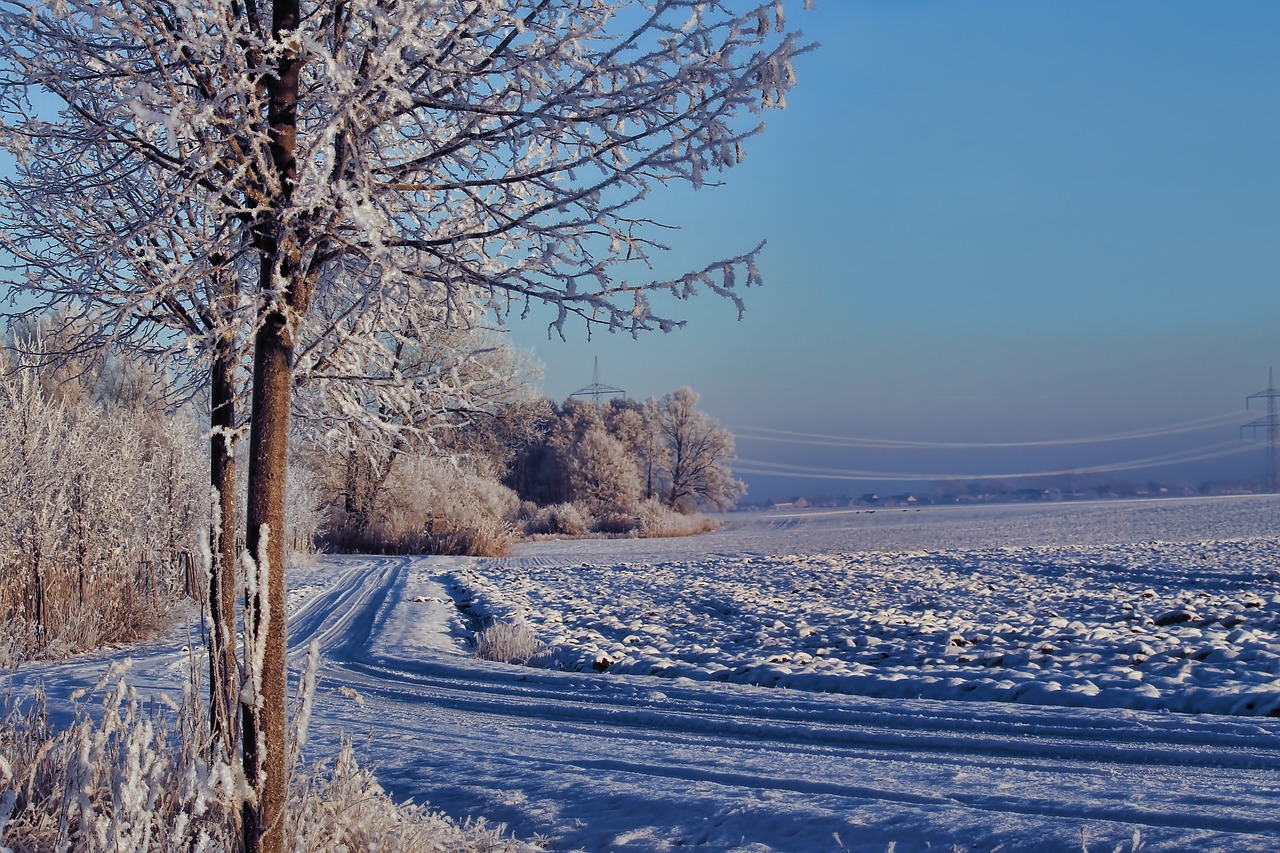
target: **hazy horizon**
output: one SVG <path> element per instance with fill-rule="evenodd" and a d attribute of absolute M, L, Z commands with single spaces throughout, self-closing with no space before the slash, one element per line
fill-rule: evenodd
<path fill-rule="evenodd" d="M 785 111 L 765 114 L 770 128 L 747 144 L 745 163 L 723 175 L 723 187 L 654 193 L 646 213 L 682 229 L 661 235 L 672 246 L 654 275 L 678 274 L 769 240 L 760 264 L 765 286 L 744 292 L 746 316 L 715 297 L 657 306 L 690 322 L 669 335 L 587 337 L 571 322 L 564 342 L 547 339 L 546 317 L 511 321 L 512 337 L 546 365 L 542 391 L 557 401 L 591 382 L 593 357 L 600 359 L 601 380 L 641 399 L 689 386 L 701 394 L 704 409 L 739 434 L 740 467 L 787 474 L 742 473 L 754 495 L 871 490 L 875 481 L 808 478 L 806 470 L 934 474 L 998 474 L 1118 465 L 1170 454 L 1230 453 L 1192 463 L 1130 470 L 1116 478 L 1256 479 L 1266 472 L 1264 448 L 1240 443 L 1239 426 L 1265 414 L 1265 404 L 1246 413 L 1245 397 L 1264 389 L 1277 352 L 1280 197 L 1280 122 L 1273 108 L 1280 89 L 1280 7 L 1260 1 L 1212 7 L 1191 2 L 1032 4 L 994 0 L 964 4 L 825 2 L 809 13 L 790 3 L 788 22 L 823 46 L 797 63 L 800 82 Z M 923 442 L 934 449 L 890 449 L 769 440 L 766 431 Z M 1201 420 L 1204 428 L 1126 441 L 1064 443 L 1082 437 L 1151 431 Z M 968 449 L 935 445 L 1039 441 L 1040 447 Z"/>

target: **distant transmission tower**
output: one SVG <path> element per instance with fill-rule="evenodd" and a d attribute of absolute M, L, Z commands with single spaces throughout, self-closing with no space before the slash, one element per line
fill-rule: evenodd
<path fill-rule="evenodd" d="M 1246 409 L 1252 400 L 1264 398 L 1267 402 L 1267 415 L 1240 427 L 1242 438 L 1245 430 L 1251 430 L 1254 438 L 1257 438 L 1258 430 L 1265 428 L 1268 458 L 1268 473 L 1267 490 L 1273 493 L 1277 491 L 1277 447 L 1280 436 L 1280 413 L 1278 413 L 1277 401 L 1280 397 L 1280 391 L 1275 388 L 1273 378 L 1273 370 L 1269 370 L 1268 386 L 1266 390 L 1250 395 L 1246 399 Z"/>
<path fill-rule="evenodd" d="M 569 397 L 590 397 L 595 405 L 599 405 L 602 397 L 609 397 L 616 396 L 625 397 L 625 391 L 600 383 L 599 376 L 598 356 L 594 360 L 593 379 L 592 384 L 572 393 Z"/>

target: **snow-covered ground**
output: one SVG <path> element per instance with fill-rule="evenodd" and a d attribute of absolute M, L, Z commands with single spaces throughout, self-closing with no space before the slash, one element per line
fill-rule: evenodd
<path fill-rule="evenodd" d="M 462 817 L 471 813 L 507 823 L 515 834 L 558 850 L 887 850 L 1131 850 L 1280 850 L 1280 498 L 1250 498 L 732 515 L 720 532 L 682 540 L 538 542 L 506 560 L 443 558 L 329 558 L 293 576 L 291 643 L 298 663 L 309 641 L 319 639 L 326 658 L 310 753 L 328 755 L 343 731 L 355 736 L 390 791 Z M 483 617 L 520 621 L 549 646 L 560 671 L 481 662 L 468 651 L 472 630 Z M 174 689 L 189 667 L 178 640 L 135 648 L 134 683 L 146 690 Z M 56 696 L 93 681 L 114 653 L 20 670 L 19 684 L 42 677 Z"/>

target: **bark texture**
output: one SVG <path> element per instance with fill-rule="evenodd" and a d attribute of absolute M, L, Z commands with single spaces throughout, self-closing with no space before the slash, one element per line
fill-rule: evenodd
<path fill-rule="evenodd" d="M 292 344 L 284 314 L 276 313 L 268 317 L 255 339 L 252 429 L 250 435 L 246 548 L 257 569 L 258 581 L 247 602 L 247 615 L 260 648 L 246 648 L 253 688 L 243 706 L 243 765 L 246 777 L 258 797 L 258 803 L 246 802 L 243 815 L 245 848 L 248 853 L 278 853 L 284 849 L 283 812 L 288 786 L 287 747 L 287 700 L 285 538 L 285 481 L 287 462 Z"/>
<path fill-rule="evenodd" d="M 282 47 L 274 60 L 274 73 L 266 77 L 272 174 L 265 175 L 264 186 L 276 204 L 252 230 L 260 261 L 259 288 L 265 304 L 255 337 L 248 484 L 246 548 L 258 571 L 259 581 L 247 604 L 247 615 L 260 648 L 246 650 L 254 683 L 250 702 L 242 704 L 244 769 L 258 802 L 246 802 L 243 812 L 243 836 L 246 853 L 284 853 L 284 810 L 288 786 L 287 745 L 287 655 L 285 551 L 285 487 L 288 453 L 294 341 L 291 318 L 306 313 L 296 247 L 302 242 L 296 222 L 284 223 L 280 214 L 289 208 L 296 179 L 297 106 L 300 64 L 291 34 L 300 23 L 300 0 L 274 0 L 271 35 Z"/>

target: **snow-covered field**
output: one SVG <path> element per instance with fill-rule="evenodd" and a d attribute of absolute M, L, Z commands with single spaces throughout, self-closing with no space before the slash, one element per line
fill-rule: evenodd
<path fill-rule="evenodd" d="M 1257 498 L 733 515 L 720 532 L 683 540 L 538 542 L 509 559 L 329 558 L 293 576 L 292 646 L 299 661 L 309 641 L 318 639 L 327 657 L 310 749 L 314 757 L 332 752 L 342 731 L 354 734 L 389 790 L 459 816 L 481 814 L 550 849 L 645 850 L 946 850 L 1274 850 L 1280 845 L 1280 498 Z M 556 670 L 480 662 L 468 651 L 472 630 L 484 618 L 520 621 L 549 646 Z M 173 689 L 188 661 L 176 648 L 185 638 L 135 649 L 134 682 L 145 690 Z M 43 677 L 57 696 L 92 681 L 111 654 L 20 670 L 19 683 Z"/>
<path fill-rule="evenodd" d="M 1235 541 L 1182 543 L 1148 542 L 1117 546 L 1039 546 L 926 551 L 743 555 L 619 562 L 518 559 L 470 567 L 449 576 L 456 594 L 485 616 L 526 623 L 550 648 L 559 667 L 892 698 L 953 699 L 1280 717 L 1280 539 L 1251 538 Z"/>

